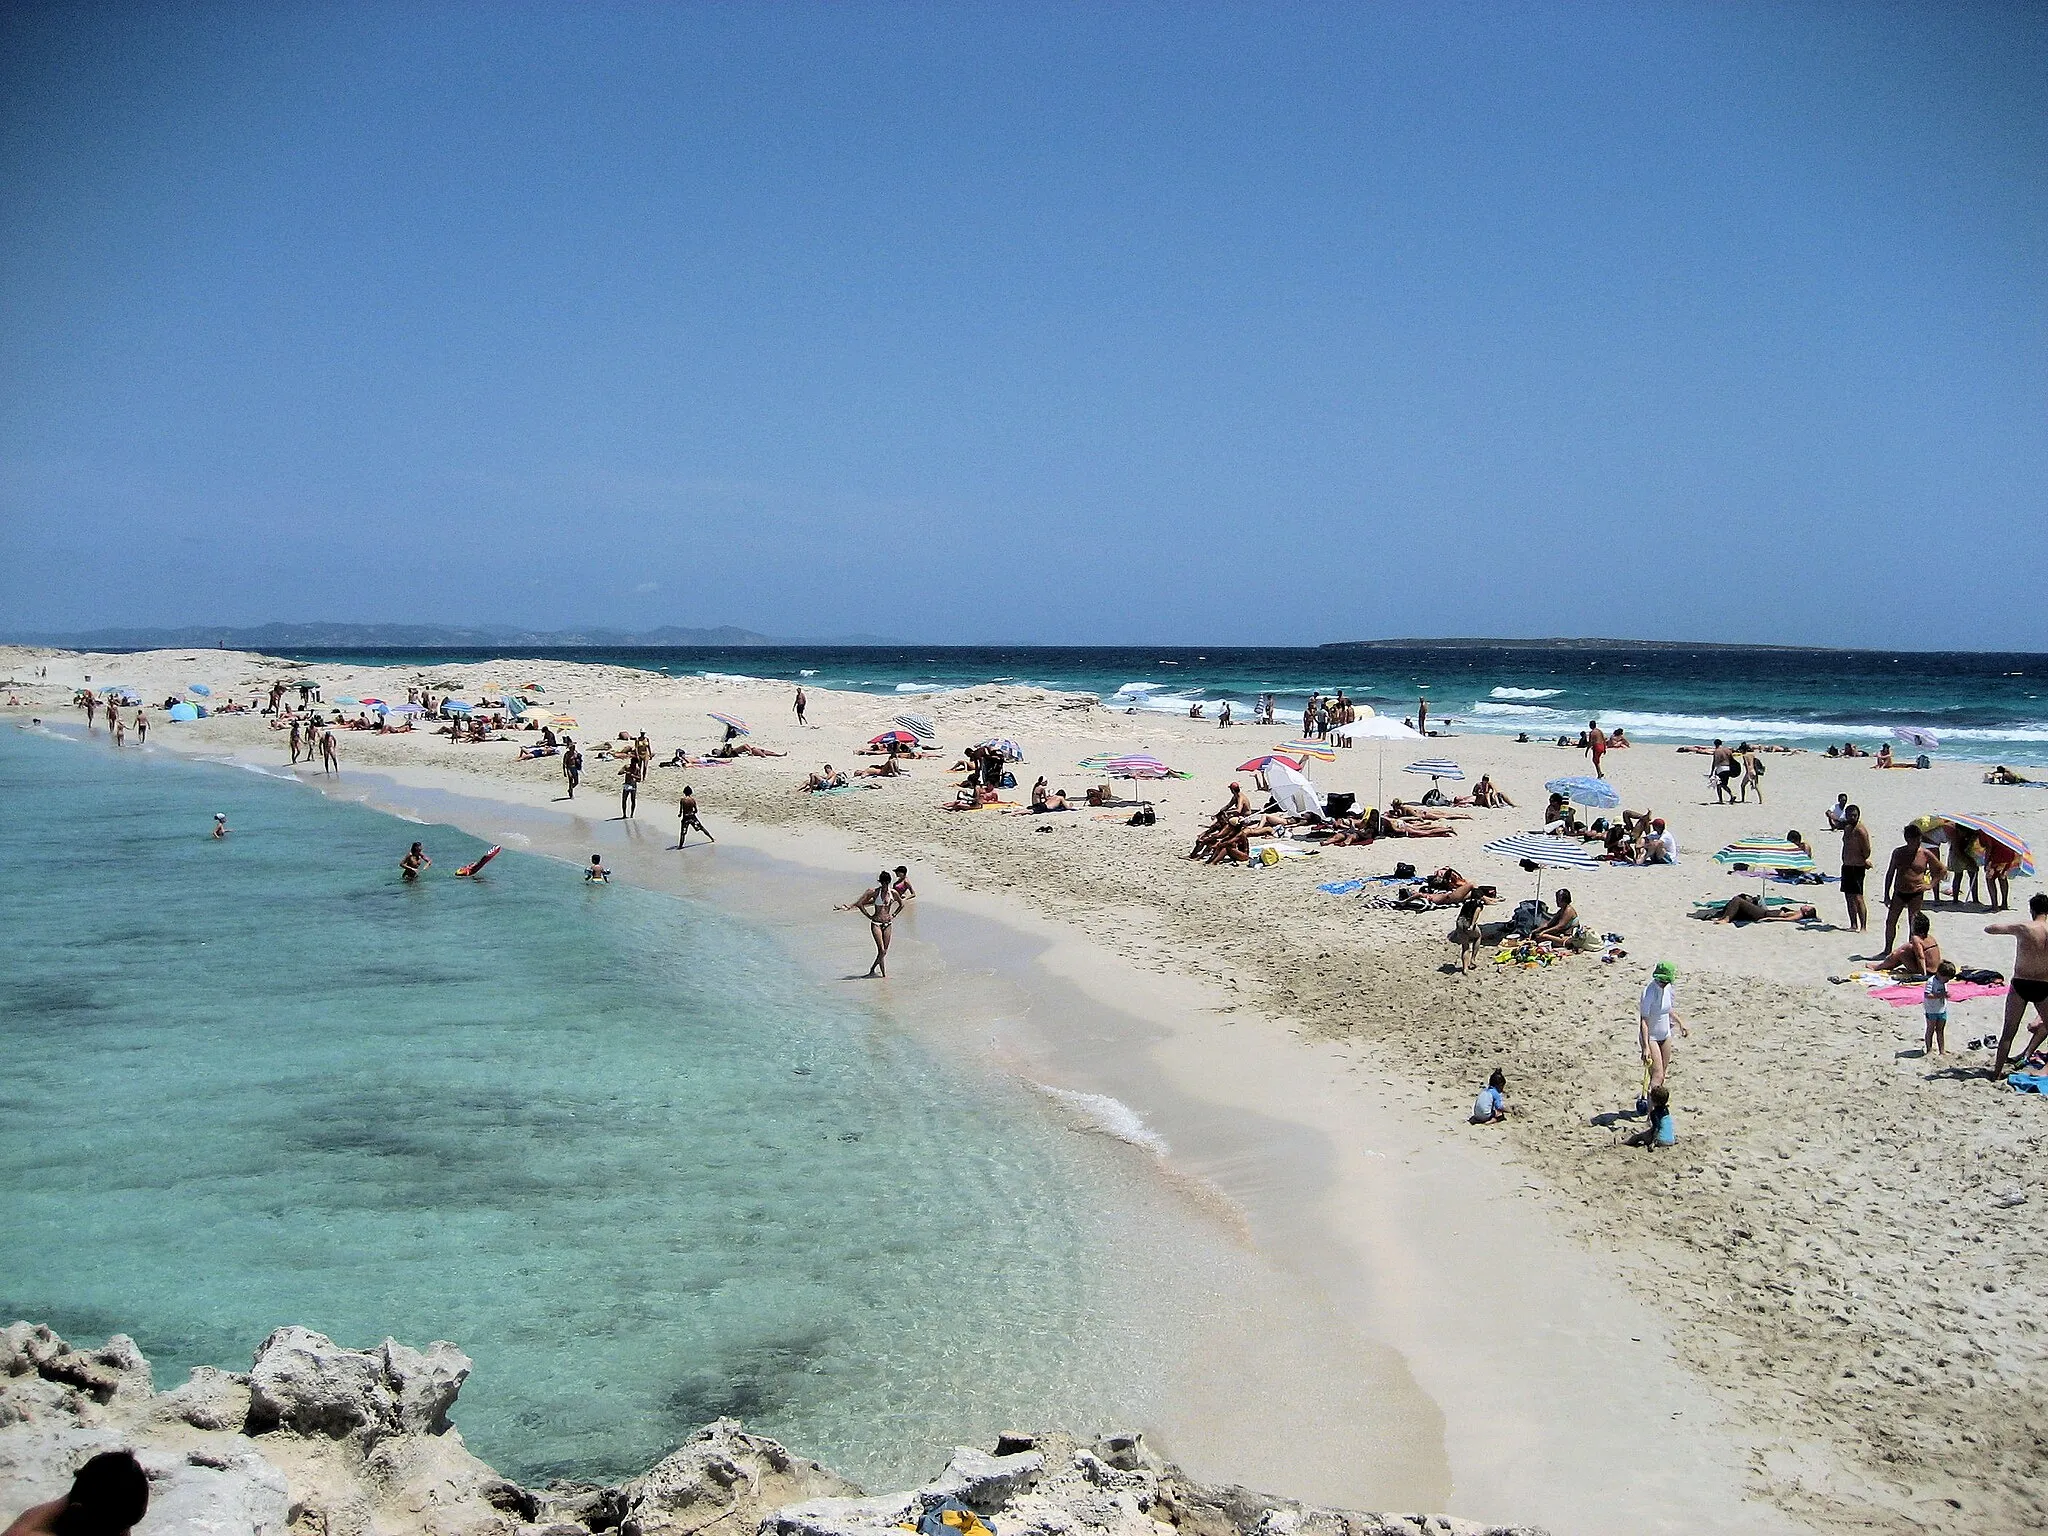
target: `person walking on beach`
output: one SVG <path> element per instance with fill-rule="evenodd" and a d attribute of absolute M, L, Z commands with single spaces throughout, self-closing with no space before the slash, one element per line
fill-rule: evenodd
<path fill-rule="evenodd" d="M 865 891 L 853 903 L 836 906 L 835 911 L 857 910 L 870 920 L 871 932 L 876 948 L 875 959 L 866 976 L 887 979 L 886 960 L 891 944 L 893 922 L 902 909 L 903 901 L 895 892 L 894 877 L 890 871 L 884 869 L 878 876 L 876 886 Z"/>
<path fill-rule="evenodd" d="M 147 717 L 143 709 L 138 707 L 135 713 L 134 726 L 139 748 L 145 745 L 148 727 Z"/>
<path fill-rule="evenodd" d="M 1605 732 L 1599 726 L 1597 720 L 1589 720 L 1586 742 L 1592 761 L 1594 777 L 1604 777 L 1602 764 L 1608 748 L 1608 739 Z"/>
<path fill-rule="evenodd" d="M 1993 1078 L 2003 1077 L 2014 1061 L 2029 1061 L 2048 1036 L 2048 895 L 2037 893 L 2030 898 L 2028 921 L 1988 925 L 1985 931 L 1988 935 L 2014 937 L 2016 949 L 2002 1030 L 1992 1069 Z M 2016 1059 L 2010 1050 L 2028 1006 L 2034 1007 L 2037 1021 L 2026 1048 Z"/>
<path fill-rule="evenodd" d="M 1638 1098 L 1638 1111 L 1646 1107 L 1649 1091 L 1664 1084 L 1669 1071 L 1673 1029 L 1689 1036 L 1689 1030 L 1676 1012 L 1675 965 L 1663 960 L 1654 967 L 1652 980 L 1645 986 L 1639 1001 L 1639 1045 L 1647 1077 L 1645 1092 Z"/>
<path fill-rule="evenodd" d="M 563 771 L 567 786 L 567 798 L 572 800 L 580 781 L 583 764 L 582 755 L 571 737 L 564 737 Z"/>
<path fill-rule="evenodd" d="M 1887 920 L 1882 953 L 1892 952 L 1902 917 L 1910 919 L 1920 916 L 1932 875 L 1930 871 L 1938 866 L 1938 859 L 1923 844 L 1923 833 L 1917 824 L 1909 823 L 1902 829 L 1903 843 L 1893 854 L 1888 865 L 1883 894 L 1887 907 Z"/>
<path fill-rule="evenodd" d="M 1426 696 L 1419 697 L 1416 721 L 1416 727 L 1419 734 L 1427 736 L 1428 732 L 1427 720 L 1428 712 L 1428 706 Z"/>
<path fill-rule="evenodd" d="M 402 880 L 407 883 L 416 882 L 422 870 L 431 866 L 432 861 L 425 853 L 421 842 L 416 841 L 411 844 L 409 851 L 402 859 L 400 864 Z"/>
<path fill-rule="evenodd" d="M 1845 901 L 1849 931 L 1865 931 L 1869 927 L 1865 886 L 1873 855 L 1872 842 L 1868 828 L 1861 820 L 1860 807 L 1852 804 L 1843 811 L 1841 824 L 1842 846 L 1840 888 Z"/>
<path fill-rule="evenodd" d="M 1714 784 L 1717 804 L 1732 802 L 1733 798 L 1729 791 L 1730 781 L 1736 776 L 1738 769 L 1734 761 L 1734 756 L 1721 739 L 1716 738 L 1713 745 L 1710 767 L 1710 775 Z"/>
<path fill-rule="evenodd" d="M 289 736 L 289 745 L 291 765 L 296 767 L 300 760 L 302 747 L 301 730 L 300 722 L 294 720 L 291 725 Z"/>
<path fill-rule="evenodd" d="M 635 814 L 637 807 L 637 793 L 640 780 L 640 771 L 637 758 L 630 758 L 621 772 L 621 820 L 629 819 Z"/>
<path fill-rule="evenodd" d="M 1746 802 L 1751 790 L 1755 790 L 1758 803 L 1764 804 L 1761 783 L 1761 779 L 1765 771 L 1764 765 L 1757 751 L 1745 742 L 1740 753 L 1741 775 L 1739 787 L 1739 800 Z"/>
<path fill-rule="evenodd" d="M 807 699 L 806 691 L 801 684 L 796 689 L 794 703 L 794 711 L 797 723 L 801 729 L 806 723 Z"/>
<path fill-rule="evenodd" d="M 331 729 L 321 735 L 320 746 L 322 769 L 324 773 L 338 775 L 338 755 L 336 739 Z"/>
<path fill-rule="evenodd" d="M 689 831 L 693 829 L 701 831 L 707 840 L 715 842 L 715 838 L 701 821 L 697 801 L 691 786 L 686 784 L 682 792 L 679 805 L 680 824 L 678 850 L 684 845 Z"/>

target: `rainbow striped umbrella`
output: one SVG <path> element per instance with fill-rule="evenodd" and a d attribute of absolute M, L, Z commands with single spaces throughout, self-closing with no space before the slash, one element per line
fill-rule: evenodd
<path fill-rule="evenodd" d="M 1726 846 L 1713 856 L 1714 861 L 1725 864 L 1743 863 L 1755 868 L 1768 869 L 1813 870 L 1817 863 L 1808 849 L 1779 838 L 1757 836 L 1738 840 Z"/>
<path fill-rule="evenodd" d="M 1110 758 L 1100 766 L 1111 777 L 1137 779 L 1161 779 L 1171 776 L 1173 771 L 1152 753 L 1137 753 Z"/>
<path fill-rule="evenodd" d="M 750 734 L 750 729 L 743 720 L 731 715 L 713 711 L 708 713 L 711 718 L 735 732 L 742 735 Z"/>
<path fill-rule="evenodd" d="M 1965 813 L 1939 813 L 1936 820 L 1973 831 L 1981 838 L 1995 843 L 2017 855 L 2016 873 L 2026 876 L 2035 875 L 2036 869 L 2029 846 L 2025 840 L 1996 822 L 1982 816 Z"/>
<path fill-rule="evenodd" d="M 1293 758 L 1309 758 L 1326 762 L 1336 762 L 1336 752 L 1326 744 L 1297 740 L 1284 743 L 1273 749 L 1277 753 Z"/>

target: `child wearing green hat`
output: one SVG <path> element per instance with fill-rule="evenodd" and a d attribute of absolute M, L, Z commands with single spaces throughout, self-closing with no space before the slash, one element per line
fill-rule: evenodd
<path fill-rule="evenodd" d="M 1660 961 L 1654 968 L 1651 981 L 1645 986 L 1639 1001 L 1639 1044 L 1647 1076 L 1645 1091 L 1639 1098 L 1638 1111 L 1647 1111 L 1650 1090 L 1662 1086 L 1669 1071 L 1672 1032 L 1689 1035 L 1689 1030 L 1676 1011 L 1676 968 L 1670 961 Z"/>

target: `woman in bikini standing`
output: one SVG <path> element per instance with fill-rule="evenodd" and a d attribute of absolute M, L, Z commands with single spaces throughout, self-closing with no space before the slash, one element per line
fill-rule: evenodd
<path fill-rule="evenodd" d="M 886 957 L 891 944 L 893 922 L 905 903 L 895 890 L 895 878 L 892 872 L 885 870 L 877 876 L 877 886 L 867 890 L 853 903 L 838 905 L 835 910 L 858 910 L 868 917 L 876 949 L 875 959 L 866 976 L 887 978 Z"/>

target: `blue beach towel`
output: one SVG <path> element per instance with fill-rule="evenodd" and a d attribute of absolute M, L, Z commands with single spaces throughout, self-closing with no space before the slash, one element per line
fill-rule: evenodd
<path fill-rule="evenodd" d="M 2007 1081 L 2012 1091 L 2039 1095 L 2048 1094 L 2048 1075 L 2015 1073 L 2008 1076 Z"/>
<path fill-rule="evenodd" d="M 1366 882 L 1360 878 L 1320 884 L 1317 889 L 1322 892 L 1335 895 L 1347 895 L 1363 889 Z"/>

